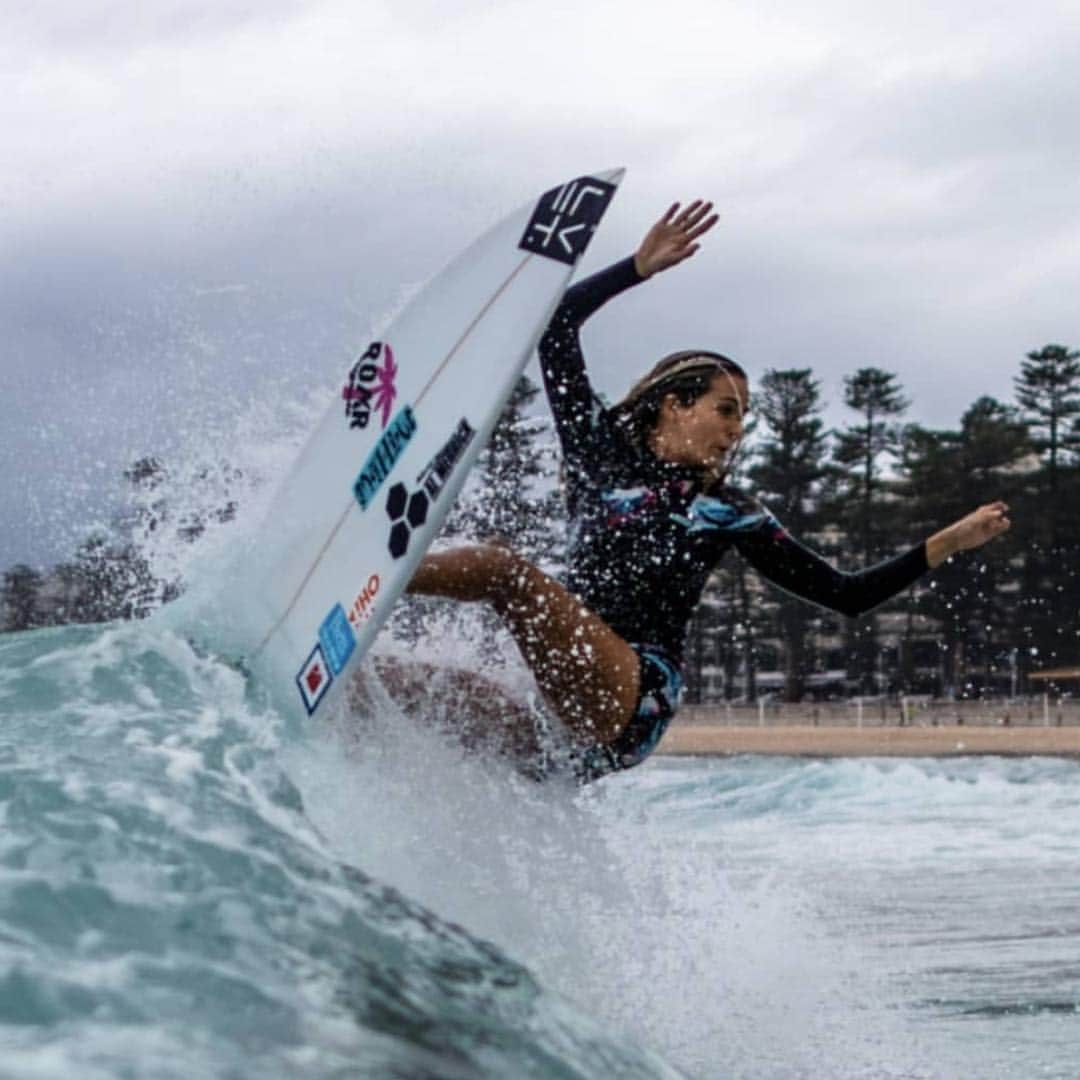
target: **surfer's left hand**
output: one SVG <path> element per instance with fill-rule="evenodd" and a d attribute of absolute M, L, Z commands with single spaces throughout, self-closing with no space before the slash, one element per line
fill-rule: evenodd
<path fill-rule="evenodd" d="M 674 266 L 693 255 L 701 245 L 697 241 L 717 223 L 719 215 L 712 212 L 714 205 L 710 202 L 697 199 L 681 210 L 679 202 L 672 204 L 662 218 L 652 226 L 642 241 L 634 256 L 634 265 L 640 277 L 647 278 L 658 272 Z"/>
<path fill-rule="evenodd" d="M 1011 524 L 1006 503 L 1000 500 L 979 507 L 927 541 L 927 554 L 930 565 L 935 566 L 956 552 L 977 548 L 1009 529 Z"/>

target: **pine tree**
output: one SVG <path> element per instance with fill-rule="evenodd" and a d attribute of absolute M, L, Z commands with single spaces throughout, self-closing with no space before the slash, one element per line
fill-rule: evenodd
<path fill-rule="evenodd" d="M 742 696 L 749 701 L 757 700 L 757 673 L 759 665 L 759 643 L 768 636 L 776 614 L 775 595 L 746 561 L 733 553 L 719 564 L 709 579 L 687 633 L 685 671 L 688 703 L 702 702 L 706 667 L 717 667 L 721 670 L 725 700 L 731 700 L 741 682 Z M 736 487 L 749 485 L 750 455 L 735 457 L 726 482 Z M 756 431 L 757 417 L 746 424 L 745 439 L 750 444 Z"/>
<path fill-rule="evenodd" d="M 829 468 L 826 456 L 827 435 L 821 418 L 820 387 L 809 369 L 767 370 L 755 395 L 755 411 L 763 422 L 762 439 L 748 476 L 763 499 L 793 533 L 801 538 L 813 533 L 818 522 L 817 507 L 821 487 Z M 788 701 L 801 701 L 810 664 L 809 633 L 817 613 L 803 601 L 777 591 L 777 628 L 783 645 L 785 670 L 785 696 Z"/>
<path fill-rule="evenodd" d="M 843 470 L 843 486 L 847 505 L 846 519 L 855 526 L 851 533 L 862 559 L 868 562 L 880 553 L 883 530 L 875 523 L 883 490 L 884 458 L 895 458 L 900 448 L 901 427 L 889 419 L 902 415 L 909 404 L 895 380 L 895 375 L 876 368 L 864 368 L 845 378 L 844 404 L 861 414 L 860 421 L 838 432 L 834 457 Z"/>
<path fill-rule="evenodd" d="M 1080 553 L 1080 476 L 1076 459 L 1080 444 L 1080 353 L 1052 343 L 1028 354 L 1015 381 L 1017 400 L 1043 467 L 1031 476 L 1015 510 L 1024 540 L 1022 583 L 1018 604 L 1022 665 L 1031 664 L 1036 668 L 1075 661 L 1080 648 L 1068 625 L 1080 599 L 1080 587 L 1075 570 Z"/>
<path fill-rule="evenodd" d="M 1080 353 L 1059 345 L 1050 344 L 1037 351 L 1028 352 L 1026 360 L 1021 363 L 1021 374 L 1014 380 L 1017 400 L 1030 430 L 1035 448 L 1045 456 L 1049 494 L 1052 498 L 1057 494 L 1060 470 L 1066 451 L 1076 451 L 1080 444 L 1075 431 L 1075 424 L 1080 415 Z"/>
<path fill-rule="evenodd" d="M 989 397 L 981 397 L 964 413 L 959 431 L 933 431 L 911 424 L 905 431 L 901 466 L 904 518 L 911 534 L 928 535 L 982 503 L 999 498 L 1012 502 L 1023 480 L 1018 470 L 1029 449 L 1027 431 L 1016 410 Z M 1010 650 L 1016 586 L 1011 557 L 1016 550 L 1014 536 L 997 541 L 992 552 L 950 560 L 936 572 L 930 585 L 905 594 L 908 628 L 903 650 L 906 663 L 900 683 L 906 690 L 926 688 L 914 686 L 910 658 L 915 645 L 914 618 L 916 611 L 932 620 L 940 661 L 938 690 L 952 696 L 977 682 L 989 687 L 996 669 Z"/>
<path fill-rule="evenodd" d="M 145 560 L 132 544 L 112 544 L 106 535 L 95 532 L 80 544 L 70 570 L 64 571 L 69 579 L 77 582 L 74 601 L 70 609 L 72 620 L 81 623 L 89 623 L 146 617 L 153 608 L 159 585 Z"/>
<path fill-rule="evenodd" d="M 527 410 L 541 389 L 524 374 L 518 381 L 497 422 L 487 446 L 482 450 L 467 484 L 447 522 L 445 535 L 504 542 L 535 563 L 550 563 L 563 534 L 560 526 L 561 502 L 555 483 L 554 453 L 543 443 L 551 428 L 547 418 L 528 416 Z"/>
<path fill-rule="evenodd" d="M 855 550 L 857 564 L 868 565 L 884 555 L 891 554 L 893 529 L 884 527 L 886 495 L 885 461 L 898 455 L 902 429 L 890 419 L 904 414 L 909 404 L 896 381 L 896 375 L 868 366 L 845 378 L 844 404 L 861 414 L 861 420 L 837 433 L 834 457 L 840 472 L 834 517 Z M 873 686 L 873 675 L 877 653 L 877 624 L 873 613 L 848 622 L 849 655 L 856 680 L 862 692 L 869 692 Z"/>
<path fill-rule="evenodd" d="M 54 567 L 51 575 L 55 600 L 54 606 L 49 614 L 50 625 L 66 625 L 76 621 L 83 587 L 82 572 L 77 564 L 70 562 L 62 562 Z"/>
<path fill-rule="evenodd" d="M 10 631 L 19 631 L 33 628 L 42 624 L 39 602 L 43 579 L 39 572 L 26 564 L 19 563 L 3 574 L 2 597 L 3 607 L 6 611 L 4 629 Z"/>

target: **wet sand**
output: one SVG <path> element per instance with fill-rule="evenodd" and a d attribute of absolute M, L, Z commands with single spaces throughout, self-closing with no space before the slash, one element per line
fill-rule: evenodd
<path fill-rule="evenodd" d="M 738 754 L 788 755 L 813 757 L 998 755 L 1005 756 L 1080 756 L 1080 727 L 986 727 L 964 726 L 920 727 L 889 727 L 737 726 L 700 723 L 681 723 L 675 719 L 657 749 L 657 753 L 676 756 L 720 756 Z"/>

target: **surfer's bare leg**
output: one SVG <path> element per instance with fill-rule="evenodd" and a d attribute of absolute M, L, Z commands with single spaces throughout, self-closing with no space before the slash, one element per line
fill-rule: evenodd
<path fill-rule="evenodd" d="M 528 767 L 534 765 L 543 749 L 534 715 L 528 706 L 517 700 L 503 687 L 480 674 L 460 668 L 392 656 L 374 656 L 370 662 L 374 673 L 397 707 L 418 720 L 431 719 L 433 692 L 442 708 L 434 713 L 478 720 L 478 724 L 453 724 L 453 733 L 467 749 L 494 749 L 504 757 Z M 378 707 L 367 667 L 361 667 L 350 684 L 350 703 L 353 710 L 362 714 L 374 711 Z"/>
<path fill-rule="evenodd" d="M 564 587 L 507 547 L 476 543 L 425 556 L 408 587 L 409 592 L 466 601 L 488 601 L 509 628 L 548 703 L 574 735 L 584 741 L 608 741 L 617 735 L 636 710 L 640 678 L 638 656 L 629 645 Z"/>

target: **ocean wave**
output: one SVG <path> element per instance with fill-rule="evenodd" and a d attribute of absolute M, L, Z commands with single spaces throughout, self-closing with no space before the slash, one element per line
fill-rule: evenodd
<path fill-rule="evenodd" d="M 240 672 L 195 650 L 167 628 L 144 624 L 12 634 L 0 641 L 0 815 L 0 1023 L 4 1028 L 8 1075 L 327 1076 L 355 1069 L 366 1075 L 675 1076 L 660 1059 L 608 1035 L 602 1024 L 578 1013 L 504 952 L 337 855 L 305 811 L 300 791 L 281 764 L 289 739 L 276 716 L 255 706 Z"/>

